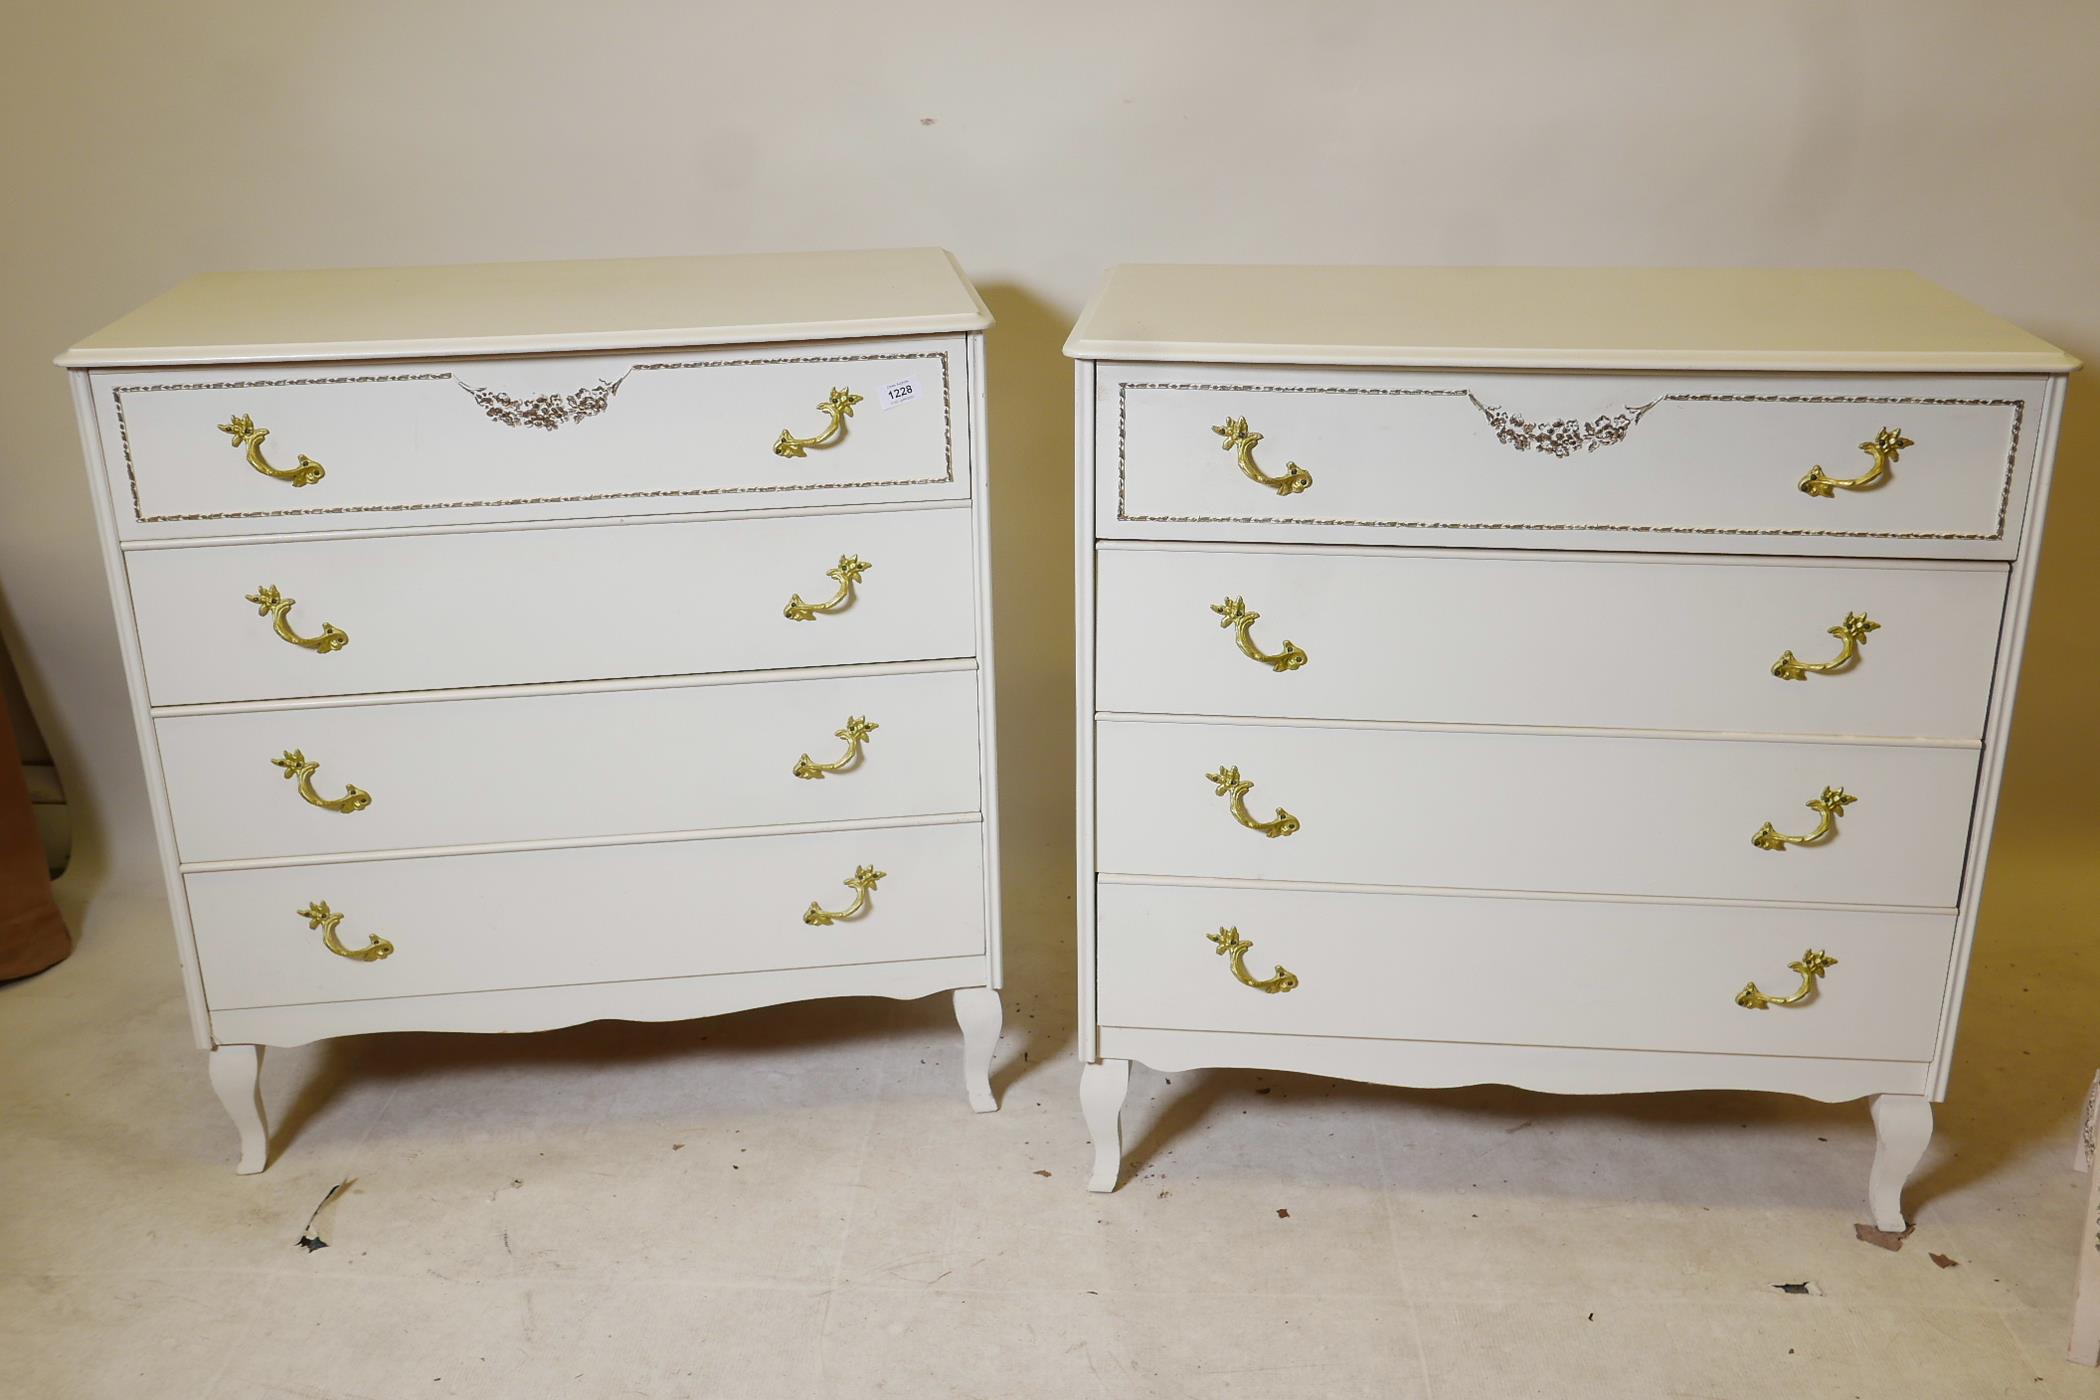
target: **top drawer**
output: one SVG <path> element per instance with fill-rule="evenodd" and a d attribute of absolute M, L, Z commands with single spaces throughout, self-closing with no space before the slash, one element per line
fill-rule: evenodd
<path fill-rule="evenodd" d="M 968 497 L 970 413 L 966 337 L 946 336 L 630 354 L 172 371 L 95 372 L 93 393 L 120 536 L 127 539 L 348 529 L 474 520 L 703 512 Z"/>
<path fill-rule="evenodd" d="M 2011 558 L 2016 546 L 2047 381 L 2037 377 L 1619 375 L 1101 364 L 1096 383 L 1097 528 L 1103 537 L 1299 540 L 1621 549 Z"/>

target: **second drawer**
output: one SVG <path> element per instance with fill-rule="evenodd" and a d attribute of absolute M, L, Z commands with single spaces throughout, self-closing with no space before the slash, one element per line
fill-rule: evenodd
<path fill-rule="evenodd" d="M 966 657 L 975 653 L 971 512 L 962 508 L 928 508 L 742 521 L 686 521 L 132 550 L 126 558 L 151 704 L 164 705 Z M 784 614 L 792 597 L 837 608 L 795 621 Z M 848 556 L 869 566 L 864 575 L 843 565 Z M 328 625 L 347 639 L 331 646 Z"/>
<path fill-rule="evenodd" d="M 1982 731 L 2006 581 L 2004 565 L 1959 563 L 1881 564 L 1389 554 L 1385 553 L 1107 547 L 1099 553 L 1098 703 L 1101 710 L 1523 725 L 1975 739 Z M 1827 674 L 1774 675 L 1783 653 L 1814 666 L 1844 662 Z M 1242 629 L 1218 612 L 1235 598 L 1260 617 Z M 1854 614 L 1875 625 L 1847 638 L 1828 634 Z M 1286 656 L 1286 641 L 1304 657 L 1295 665 Z"/>
<path fill-rule="evenodd" d="M 1957 902 L 1979 753 L 1975 747 L 1924 747 L 1217 723 L 1110 721 L 1097 725 L 1098 869 L 1103 873 L 1824 903 L 1951 907 Z M 1833 819 L 1834 832 L 1815 844 L 1762 849 L 1752 841 L 1765 822 L 1786 835 L 1812 836 L 1823 818 L 1805 805 L 1837 787 L 1857 801 Z M 1272 825 L 1285 808 L 1298 829 L 1271 836 L 1244 823 L 1219 779 L 1228 764 L 1250 788 L 1236 799 L 1247 820 Z"/>
<path fill-rule="evenodd" d="M 195 862 L 973 812 L 980 809 L 976 670 L 848 676 L 626 690 L 306 708 L 161 718 L 156 725 L 181 860 Z M 857 753 L 844 769 L 798 778 L 798 759 L 829 765 Z M 876 726 L 856 744 L 838 736 L 855 718 Z"/>

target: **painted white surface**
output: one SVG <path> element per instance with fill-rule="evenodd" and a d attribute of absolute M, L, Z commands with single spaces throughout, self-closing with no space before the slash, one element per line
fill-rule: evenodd
<path fill-rule="evenodd" d="M 977 955 L 911 961 L 868 963 L 608 982 L 211 1011 L 210 1029 L 221 1042 L 297 1046 L 335 1037 L 409 1030 L 507 1034 L 547 1030 L 599 1020 L 672 1021 L 719 1015 L 791 1002 L 846 997 L 914 999 L 947 990 L 987 985 L 988 958 Z"/>
<path fill-rule="evenodd" d="M 2036 443 L 2043 378 L 1601 375 L 1104 364 L 1097 386 L 1098 533 L 1105 537 L 1234 539 L 1492 547 L 1660 549 L 2002 558 L 2013 555 Z M 1652 404 L 1619 442 L 1561 457 L 1500 442 L 1485 409 L 1497 408 L 1533 423 L 1613 417 Z M 1893 427 L 1913 442 L 1874 487 L 1815 498 L 1798 487 L 1813 465 L 1846 480 L 1867 474 L 1873 461 L 1858 445 Z M 1293 462 L 1313 477 L 1309 488 L 1287 497 L 1246 477 L 1215 429 L 1235 417 L 1263 436 L 1254 458 L 1273 477 Z"/>
<path fill-rule="evenodd" d="M 193 277 L 76 344 L 58 362 L 72 367 L 514 354 L 542 349 L 655 347 L 983 330 L 992 318 L 951 255 L 938 247 L 860 251 L 213 273 Z"/>
<path fill-rule="evenodd" d="M 133 550 L 126 557 L 152 703 L 158 705 L 969 656 L 974 653 L 970 511 L 958 507 L 748 520 L 709 521 Z M 351 637 L 344 648 L 324 655 L 286 643 L 244 598 L 266 583 L 296 601 L 289 624 L 306 637 L 332 622 Z M 791 595 L 822 603 L 839 588 L 825 573 L 847 554 L 872 564 L 848 608 L 799 623 L 782 615 Z"/>
<path fill-rule="evenodd" d="M 1844 1102 L 1880 1093 L 1923 1093 L 1928 1067 L 1912 1062 L 1812 1059 L 1747 1055 L 1389 1040 L 1104 1027 L 1098 1029 L 1102 1057 L 1124 1057 L 1167 1072 L 1210 1066 L 1258 1068 L 1427 1089 L 1494 1084 L 1558 1094 L 1620 1094 L 1722 1089 L 1781 1093 L 1829 1102 Z"/>
<path fill-rule="evenodd" d="M 398 860 L 196 874 L 185 878 L 208 998 L 215 1010 L 975 955 L 984 953 L 980 831 L 972 820 L 935 826 Z M 345 916 L 339 938 L 354 950 L 376 934 L 396 949 L 381 961 L 363 962 L 334 955 L 296 913 L 318 899 Z M 839 912 L 855 899 L 841 882 L 864 864 L 886 873 L 861 915 L 823 927 L 803 922 L 812 900 Z"/>
<path fill-rule="evenodd" d="M 1305 725 L 1104 721 L 1097 727 L 1099 869 L 1106 873 L 1952 908 L 1957 897 L 1979 754 L 1969 748 L 1324 727 Z M 1835 785 L 1859 799 L 1839 818 L 1837 835 L 1813 846 L 1764 851 L 1750 840 L 1766 820 L 1790 834 L 1808 834 L 1819 820 L 1804 804 Z M 1238 824 L 1208 776 L 1224 764 L 1254 785 L 1245 802 L 1256 822 L 1286 810 L 1303 824 L 1295 834 L 1274 838 Z"/>
<path fill-rule="evenodd" d="M 1104 883 L 1100 886 L 1100 1017 L 1105 1026 L 1265 1034 L 1926 1062 L 1934 1053 L 1954 920 L 1952 914 L 1789 910 L 1685 904 L 1584 902 Z M 1749 1011 L 1733 1000 L 1749 981 L 1771 996 L 1793 995 L 1801 979 L 1787 967 L 1811 947 L 1837 958 L 1809 1002 Z M 1265 993 L 1238 983 L 1210 935 L 1229 926 L 1253 945 L 1243 960 L 1252 976 L 1269 979 L 1280 965 L 1299 979 L 1292 991 Z"/>
<path fill-rule="evenodd" d="M 625 514 L 730 511 L 963 498 L 971 491 L 971 391 L 963 336 L 519 358 L 104 372 L 91 376 L 122 537 L 134 540 Z M 571 393 L 617 384 L 603 411 L 550 428 L 496 422 L 468 389 L 525 398 Z M 321 463 L 327 474 L 305 487 L 264 476 L 222 426 L 239 415 L 270 431 L 261 451 L 275 469 L 292 470 L 303 453 Z M 813 439 L 831 422 L 821 406 L 835 387 L 861 395 L 840 439 L 785 459 L 772 450 L 782 430 Z M 877 402 L 883 385 L 916 380 L 919 394 L 893 410 Z"/>
<path fill-rule="evenodd" d="M 1618 556 L 1571 561 L 1551 555 L 1211 547 L 1111 546 L 1099 551 L 1101 677 L 1093 702 L 1107 711 L 1900 737 L 1976 740 L 1982 734 L 2007 580 L 2000 565 L 1869 564 Z M 1829 662 L 1841 651 L 1826 629 L 1858 611 L 1880 624 L 1844 671 L 1788 682 L 1772 675 L 1772 664 L 1789 649 L 1803 662 Z M 1307 653 L 1307 664 L 1284 673 L 1246 657 L 1211 607 L 1236 596 L 1261 615 L 1250 631 L 1257 647 L 1274 655 L 1288 639 Z"/>
<path fill-rule="evenodd" d="M 969 812 L 980 802 L 977 746 L 956 741 L 977 725 L 978 676 L 969 670 L 481 699 L 470 692 L 424 702 L 165 717 L 155 723 L 182 860 L 193 862 Z M 292 749 L 321 765 L 311 781 L 322 797 L 335 800 L 352 783 L 372 797 L 370 805 L 348 814 L 312 807 L 273 761 Z M 792 772 L 802 754 L 827 764 L 846 753 L 838 732 L 852 716 L 877 724 L 849 770 L 804 780 Z"/>
<path fill-rule="evenodd" d="M 2061 372 L 2078 367 L 2075 357 L 1911 272 L 1895 269 L 1568 267 L 1369 267 L 1152 264 L 1118 266 L 1107 273 L 1065 345 L 1066 355 L 1090 359 L 1631 370 L 1658 369 Z"/>

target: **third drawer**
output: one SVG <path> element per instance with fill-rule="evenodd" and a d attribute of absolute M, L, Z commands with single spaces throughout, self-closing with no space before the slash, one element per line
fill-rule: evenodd
<path fill-rule="evenodd" d="M 1977 747 L 1608 736 L 1270 724 L 1105 721 L 1097 725 L 1098 870 L 1106 873 L 1327 883 L 1950 908 L 1957 904 L 1979 755 Z M 1752 841 L 1765 823 L 1790 836 L 1813 835 L 1822 818 L 1807 806 L 1832 787 L 1850 796 L 1830 835 L 1815 844 L 1763 849 Z M 1253 787 L 1238 800 L 1252 822 L 1274 823 L 1281 808 L 1299 823 L 1294 833 L 1271 835 L 1242 823 L 1221 786 L 1227 764 Z"/>
<path fill-rule="evenodd" d="M 1098 708 L 1113 711 L 1589 727 L 1975 739 L 1982 731 L 2006 583 L 2005 566 L 1949 562 L 1908 564 L 1483 555 L 1167 548 L 1104 548 L 1099 555 Z M 1280 657 L 1290 642 L 1305 661 L 1283 672 L 1248 655 L 1218 608 L 1237 598 L 1260 616 L 1244 632 L 1254 650 Z M 1773 668 L 1786 652 L 1813 666 L 1851 657 L 1837 670 L 1785 680 Z M 1829 633 L 1854 613 L 1875 625 L 1857 642 Z"/>
<path fill-rule="evenodd" d="M 964 813 L 979 810 L 977 671 L 844 675 L 484 698 L 470 692 L 419 701 L 163 717 L 155 723 L 181 860 L 196 862 Z M 857 745 L 841 737 L 856 718 L 875 726 Z M 835 763 L 858 754 L 836 772 L 798 765 Z"/>

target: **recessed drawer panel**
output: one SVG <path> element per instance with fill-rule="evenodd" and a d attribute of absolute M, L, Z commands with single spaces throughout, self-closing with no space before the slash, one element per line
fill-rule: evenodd
<path fill-rule="evenodd" d="M 1981 736 L 2007 579 L 2004 567 L 1985 563 L 1887 564 L 1655 559 L 1569 560 L 1548 554 L 1494 556 L 1174 547 L 1104 547 L 1098 554 L 1097 707 L 1129 712 L 1971 739 Z"/>
<path fill-rule="evenodd" d="M 953 336 L 633 354 L 171 371 L 97 372 L 94 392 L 120 535 L 126 538 L 340 529 L 498 517 L 536 518 L 751 510 L 789 506 L 959 498 L 969 495 L 966 339 Z"/>
<path fill-rule="evenodd" d="M 1103 884 L 1097 906 L 1098 1020 L 1108 1026 L 1437 1041 L 1919 1061 L 1935 1054 L 1954 926 L 1952 914 L 1784 910 L 1698 905 Z M 1810 990 L 1798 1003 L 1753 1009 L 1737 1002 L 1749 983 L 1774 1002 Z M 1834 958 L 1818 975 L 1795 969 L 1810 950 Z"/>
<path fill-rule="evenodd" d="M 955 507 L 744 521 L 688 521 L 133 550 L 126 557 L 151 703 L 161 705 L 963 657 L 975 654 L 970 511 Z M 798 597 L 807 616 L 786 615 Z"/>
<path fill-rule="evenodd" d="M 2046 381 L 2010 377 L 1598 375 L 1211 366 L 1102 365 L 1096 399 L 1099 534 L 1110 537 L 1298 540 L 2007 558 L 2014 554 Z"/>
<path fill-rule="evenodd" d="M 976 955 L 985 952 L 981 824 L 942 825 L 316 865 L 191 874 L 186 884 L 207 1000 L 218 1009 Z M 877 875 L 865 892 L 844 882 Z"/>
<path fill-rule="evenodd" d="M 1951 907 L 1956 904 L 1978 761 L 1977 748 L 1524 734 L 1293 725 L 1107 722 L 1097 725 L 1098 869 L 1106 873 L 1729 899 Z"/>
<path fill-rule="evenodd" d="M 969 669 L 934 673 L 848 676 L 481 699 L 468 695 L 433 701 L 176 716 L 155 723 L 180 857 L 195 862 L 976 812 L 980 808 L 976 671 Z"/>

